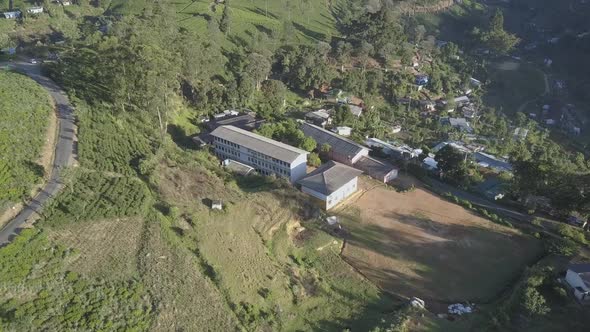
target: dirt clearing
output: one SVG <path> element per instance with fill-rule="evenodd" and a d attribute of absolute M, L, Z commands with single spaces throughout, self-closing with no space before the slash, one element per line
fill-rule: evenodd
<path fill-rule="evenodd" d="M 518 231 L 500 226 L 482 218 L 423 189 L 419 189 L 406 193 L 398 193 L 381 185 L 370 189 L 340 212 L 348 235 L 343 256 L 364 275 L 387 291 L 406 297 L 415 296 L 442 301 L 469 300 L 485 300 L 494 296 L 516 276 L 526 264 L 532 262 L 542 249 L 536 239 L 522 235 Z M 369 189 L 367 181 L 363 180 L 363 185 Z"/>

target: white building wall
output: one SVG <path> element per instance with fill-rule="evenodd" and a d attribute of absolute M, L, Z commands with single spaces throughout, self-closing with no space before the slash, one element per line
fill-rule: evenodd
<path fill-rule="evenodd" d="M 586 291 L 590 291 L 590 290 L 585 284 L 578 274 L 578 273 L 568 270 L 566 276 L 566 280 L 570 286 L 574 288 L 576 287 L 580 287 Z"/>
<path fill-rule="evenodd" d="M 264 175 L 274 174 L 280 177 L 288 178 L 290 182 L 294 182 L 306 175 L 307 167 L 307 154 L 300 155 L 294 162 L 290 163 L 279 161 L 267 156 L 263 156 L 244 147 L 236 143 L 230 142 L 227 143 L 218 141 L 215 137 L 213 142 L 216 155 L 222 159 L 232 159 L 252 167 L 256 169 L 260 173 Z"/>
<path fill-rule="evenodd" d="M 306 176 L 307 172 L 307 154 L 301 154 L 296 160 L 292 162 L 290 168 L 291 172 L 290 179 L 291 183 L 293 183 L 299 180 L 305 176 Z"/>
<path fill-rule="evenodd" d="M 333 193 L 328 196 L 313 190 L 304 186 L 301 188 L 303 192 L 308 194 L 325 202 L 325 209 L 328 210 L 340 203 L 353 194 L 358 190 L 358 177 L 353 179 Z"/>
<path fill-rule="evenodd" d="M 328 196 L 327 201 L 326 209 L 329 209 L 335 206 L 344 200 L 357 191 L 358 187 L 357 182 L 358 184 L 358 177 L 353 179 L 343 186 Z"/>
<path fill-rule="evenodd" d="M 361 157 L 367 157 L 369 154 L 369 150 L 367 149 L 362 149 L 361 151 L 352 158 L 351 163 L 352 164 L 356 163 Z"/>

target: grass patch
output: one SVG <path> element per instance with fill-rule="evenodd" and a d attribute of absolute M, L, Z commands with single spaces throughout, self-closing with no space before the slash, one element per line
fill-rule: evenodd
<path fill-rule="evenodd" d="M 488 91 L 484 97 L 484 101 L 491 106 L 503 111 L 508 115 L 513 115 L 517 112 L 519 107 L 524 103 L 542 96 L 545 91 L 545 85 L 543 72 L 535 68 L 531 65 L 511 60 L 505 60 L 496 64 L 497 68 L 492 69 L 490 77 L 491 84 Z"/>

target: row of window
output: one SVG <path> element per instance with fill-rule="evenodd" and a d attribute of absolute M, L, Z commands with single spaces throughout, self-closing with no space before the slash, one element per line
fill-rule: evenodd
<path fill-rule="evenodd" d="M 218 146 L 218 149 L 223 152 L 230 155 L 235 157 L 239 157 L 240 155 L 239 151 L 222 146 Z"/>
<path fill-rule="evenodd" d="M 274 164 L 259 160 L 259 159 L 252 157 L 249 156 L 247 159 L 249 163 L 258 166 L 271 172 L 277 174 L 285 176 L 290 176 L 290 169 L 285 169 Z"/>
<path fill-rule="evenodd" d="M 229 146 L 233 147 L 237 149 L 239 149 L 240 146 L 239 145 L 224 139 L 218 137 L 214 137 L 214 141 L 217 142 L 219 142 Z"/>
<path fill-rule="evenodd" d="M 266 160 L 271 161 L 275 163 L 286 167 L 290 167 L 290 164 L 288 163 L 269 156 L 263 153 L 250 149 L 248 149 L 248 152 L 255 157 L 262 160 Z"/>

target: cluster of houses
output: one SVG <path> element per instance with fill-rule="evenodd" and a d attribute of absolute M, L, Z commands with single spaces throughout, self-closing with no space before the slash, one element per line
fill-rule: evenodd
<path fill-rule="evenodd" d="M 6 19 L 17 19 L 22 17 L 23 12 L 19 9 L 13 8 L 13 0 L 9 0 L 9 11 L 2 12 L 2 16 Z M 45 9 L 41 6 L 28 7 L 25 12 L 30 15 L 38 15 L 44 13 Z M 65 6 L 69 6 L 72 2 L 68 0 L 53 0 L 52 2 L 58 5 Z"/>
<path fill-rule="evenodd" d="M 308 152 L 281 142 L 257 134 L 252 131 L 260 127 L 262 120 L 257 120 L 254 114 L 232 114 L 216 117 L 205 124 L 210 131 L 208 134 L 193 138 L 194 142 L 200 145 L 211 144 L 215 153 L 222 161 L 222 165 L 232 171 L 242 175 L 247 175 L 255 172 L 262 175 L 282 177 L 301 188 L 301 190 L 311 196 L 314 202 L 327 210 L 337 205 L 358 191 L 358 176 L 363 173 L 385 183 L 389 182 L 397 177 L 399 169 L 388 162 L 369 156 L 370 148 L 353 141 L 335 132 L 309 122 L 301 121 L 300 128 L 306 136 L 311 137 L 317 142 L 318 148 L 323 150 L 329 161 L 307 174 L 307 160 Z"/>
<path fill-rule="evenodd" d="M 445 141 L 438 144 L 432 148 L 432 153 L 422 162 L 422 167 L 429 171 L 437 171 L 438 169 L 436 161 L 434 160 L 435 156 L 440 150 L 448 145 L 452 147 L 456 150 L 464 154 L 466 159 L 470 157 L 481 167 L 489 169 L 498 173 L 503 172 L 512 172 L 512 165 L 504 158 L 500 158 L 484 152 L 484 146 L 477 144 L 466 144 L 462 142 L 454 141 Z"/>
<path fill-rule="evenodd" d="M 585 120 L 579 117 L 575 109 L 574 105 L 569 104 L 565 105 L 563 103 L 553 102 L 542 106 L 541 113 L 540 115 L 533 112 L 529 114 L 529 118 L 537 120 L 547 127 L 556 127 L 560 129 L 565 133 L 574 136 L 581 135 L 581 125 L 585 124 Z"/>

